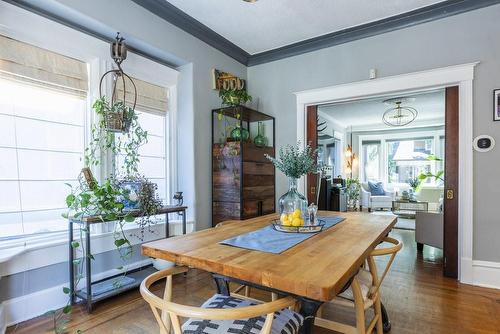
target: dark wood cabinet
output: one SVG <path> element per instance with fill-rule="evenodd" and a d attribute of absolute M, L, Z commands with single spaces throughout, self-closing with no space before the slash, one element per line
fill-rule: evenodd
<path fill-rule="evenodd" d="M 275 169 L 272 163 L 266 158 L 264 154 L 275 155 L 274 135 L 275 129 L 273 117 L 243 106 L 216 109 L 212 111 L 212 221 L 213 227 L 221 221 L 247 219 L 275 212 Z"/>

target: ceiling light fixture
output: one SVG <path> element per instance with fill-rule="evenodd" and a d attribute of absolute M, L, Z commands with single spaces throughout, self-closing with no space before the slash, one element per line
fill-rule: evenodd
<path fill-rule="evenodd" d="M 259 0 L 243 0 L 244 2 L 253 3 L 257 2 Z"/>
<path fill-rule="evenodd" d="M 400 98 L 394 98 L 382 101 L 386 104 L 395 105 L 394 107 L 389 109 L 384 112 L 382 119 L 385 124 L 389 126 L 398 127 L 407 125 L 414 121 L 418 115 L 418 111 L 412 107 L 401 105 L 404 103 L 410 102 L 416 100 L 413 98 L 398 97 Z"/>

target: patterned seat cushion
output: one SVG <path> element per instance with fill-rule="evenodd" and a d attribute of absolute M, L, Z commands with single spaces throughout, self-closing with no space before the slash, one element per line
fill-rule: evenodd
<path fill-rule="evenodd" d="M 251 334 L 259 334 L 265 321 L 265 316 L 255 318 L 234 320 L 213 320 L 189 319 L 183 324 L 182 328 L 184 334 L 213 334 L 228 333 Z M 297 313 L 287 309 L 284 309 L 275 313 L 271 333 L 274 334 L 293 334 L 297 333 L 303 322 L 303 317 Z M 250 301 L 223 295 L 215 294 L 201 306 L 205 308 L 214 308 L 221 309 L 234 308 L 257 305 Z"/>
<path fill-rule="evenodd" d="M 367 300 L 369 292 L 372 285 L 372 278 L 371 274 L 368 270 L 364 269 L 360 269 L 359 273 L 356 276 L 360 284 L 361 289 L 363 297 L 363 300 Z M 340 294 L 338 296 L 342 298 L 354 301 L 353 291 L 352 290 L 351 286 L 348 286 L 350 287 Z"/>

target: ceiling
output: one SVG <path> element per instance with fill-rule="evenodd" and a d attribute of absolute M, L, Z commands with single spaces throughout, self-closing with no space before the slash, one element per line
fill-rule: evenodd
<path fill-rule="evenodd" d="M 240 0 L 168 0 L 168 2 L 247 52 L 252 55 L 330 33 L 379 20 L 438 3 L 444 1 L 428 0 L 306 0 L 260 0 L 254 3 L 250 3 Z"/>
<path fill-rule="evenodd" d="M 389 97 L 378 98 L 338 104 L 319 106 L 319 117 L 335 122 L 339 127 L 348 128 L 352 126 L 354 131 L 368 131 L 390 129 L 395 129 L 384 124 L 382 120 L 382 116 L 385 111 L 392 107 L 382 102 Z M 401 127 L 405 129 L 428 126 L 433 126 L 444 125 L 445 107 L 445 94 L 444 89 L 434 91 L 410 95 L 405 95 L 416 98 L 414 101 L 403 105 L 410 106 L 418 110 L 418 117 L 409 125 Z"/>

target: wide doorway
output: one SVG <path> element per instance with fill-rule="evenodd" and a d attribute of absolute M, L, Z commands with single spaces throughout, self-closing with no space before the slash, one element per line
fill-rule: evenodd
<path fill-rule="evenodd" d="M 318 162 L 323 168 L 321 180 L 315 175 L 308 175 L 307 194 L 312 201 L 320 188 L 318 204 L 322 210 L 358 210 L 374 215 L 389 215 L 399 217 L 395 228 L 408 231 L 414 241 L 412 247 L 417 253 L 416 258 L 442 266 L 444 275 L 457 278 L 458 272 L 458 87 L 443 87 L 436 89 L 388 94 L 367 98 L 307 106 L 307 143 L 318 149 Z"/>

